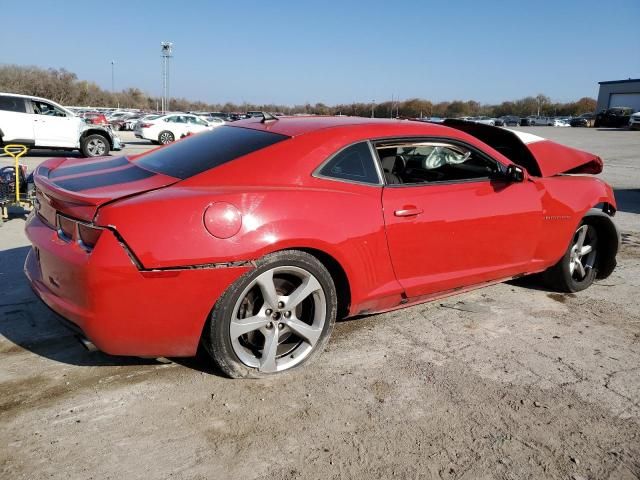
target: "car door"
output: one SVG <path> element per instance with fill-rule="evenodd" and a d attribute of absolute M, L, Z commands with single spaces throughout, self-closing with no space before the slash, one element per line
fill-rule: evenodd
<path fill-rule="evenodd" d="M 454 141 L 413 140 L 375 145 L 382 162 L 387 184 L 383 190 L 383 204 L 386 233 L 394 271 L 407 296 L 411 298 L 429 295 L 516 275 L 527 270 L 535 255 L 542 218 L 541 193 L 532 181 L 516 182 L 508 180 L 505 174 L 506 167 L 474 147 Z"/>
<path fill-rule="evenodd" d="M 188 125 L 186 119 L 184 115 L 173 115 L 168 117 L 163 121 L 168 123 L 167 128 L 169 130 L 173 133 L 175 139 L 177 140 L 186 135 Z"/>
<path fill-rule="evenodd" d="M 36 146 L 49 147 L 54 147 L 77 148 L 79 141 L 79 132 L 82 121 L 80 118 L 72 115 L 51 103 L 39 100 L 31 100 L 33 112 L 35 142 Z"/>
<path fill-rule="evenodd" d="M 0 95 L 0 136 L 3 142 L 7 143 L 11 142 L 33 144 L 35 140 L 33 118 L 27 111 L 26 106 L 26 99 L 22 97 L 18 97 L 7 95 Z"/>

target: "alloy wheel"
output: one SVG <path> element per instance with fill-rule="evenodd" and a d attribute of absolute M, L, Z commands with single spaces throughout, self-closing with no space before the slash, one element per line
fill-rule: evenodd
<path fill-rule="evenodd" d="M 162 132 L 159 139 L 161 144 L 165 145 L 174 141 L 173 135 L 169 132 Z"/>
<path fill-rule="evenodd" d="M 326 321 L 326 298 L 323 288 L 314 275 L 302 268 L 291 266 L 280 266 L 269 269 L 255 278 L 243 291 L 233 309 L 229 331 L 232 347 L 239 360 L 249 367 L 257 368 L 260 372 L 271 373 L 288 369 L 303 361 L 314 349 L 321 337 Z"/>
<path fill-rule="evenodd" d="M 597 237 L 596 229 L 592 225 L 585 224 L 578 228 L 574 235 L 573 243 L 570 251 L 569 260 L 569 270 L 572 277 L 579 281 L 584 280 L 587 275 L 589 270 L 593 268 L 595 264 L 596 255 Z"/>
<path fill-rule="evenodd" d="M 106 151 L 106 145 L 102 140 L 94 138 L 89 141 L 87 145 L 87 150 L 91 156 L 100 156 L 105 155 Z"/>

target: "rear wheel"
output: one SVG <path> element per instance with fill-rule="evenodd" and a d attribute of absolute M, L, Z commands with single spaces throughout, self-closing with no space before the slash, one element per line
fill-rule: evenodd
<path fill-rule="evenodd" d="M 108 154 L 110 150 L 110 146 L 108 140 L 103 136 L 98 134 L 94 134 L 86 137 L 82 139 L 81 144 L 81 150 L 82 154 L 86 157 L 94 157 L 103 156 Z"/>
<path fill-rule="evenodd" d="M 158 137 L 158 142 L 163 145 L 165 145 L 171 143 L 175 141 L 175 138 L 172 132 L 168 131 L 161 131 Z"/>
<path fill-rule="evenodd" d="M 322 263 L 310 254 L 294 250 L 273 253 L 258 261 L 257 268 L 243 275 L 220 297 L 211 314 L 209 325 L 203 335 L 203 345 L 223 372 L 233 378 L 267 376 L 294 368 L 308 361 L 323 350 L 335 323 L 337 304 L 335 286 L 329 273 Z"/>
<path fill-rule="evenodd" d="M 573 236 L 571 243 L 565 254 L 559 262 L 544 273 L 545 281 L 553 288 L 565 292 L 575 292 L 583 290 L 589 287 L 597 277 L 598 233 L 594 225 L 587 223 L 582 223 Z"/>

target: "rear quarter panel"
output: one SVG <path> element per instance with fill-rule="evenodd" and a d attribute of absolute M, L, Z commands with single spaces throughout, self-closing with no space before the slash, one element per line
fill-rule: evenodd
<path fill-rule="evenodd" d="M 104 225 L 114 225 L 141 262 L 145 268 L 171 268 L 195 265 L 255 260 L 269 253 L 287 249 L 312 249 L 321 251 L 333 257 L 344 269 L 350 284 L 352 305 L 355 310 L 362 302 L 388 298 L 391 303 L 399 302 L 401 289 L 394 276 L 388 252 L 381 208 L 381 187 L 357 185 L 318 179 L 316 186 L 302 189 L 291 187 L 262 187 L 206 188 L 198 187 L 168 188 L 115 203 L 99 211 L 97 222 Z M 216 238 L 205 229 L 203 217 L 207 206 L 219 201 L 234 204 L 242 214 L 242 226 L 237 234 L 227 239 Z"/>

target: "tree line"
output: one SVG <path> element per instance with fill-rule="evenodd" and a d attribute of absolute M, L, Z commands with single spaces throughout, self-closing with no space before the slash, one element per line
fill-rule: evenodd
<path fill-rule="evenodd" d="M 546 95 L 540 94 L 512 101 L 507 101 L 494 105 L 484 104 L 471 100 L 467 101 L 457 100 L 434 103 L 428 100 L 417 98 L 400 101 L 387 101 L 376 103 L 357 102 L 330 106 L 323 103 L 296 105 L 255 104 L 247 103 L 239 104 L 228 102 L 223 104 L 189 100 L 184 98 L 171 98 L 169 105 L 169 111 L 205 111 L 244 112 L 253 110 L 293 114 L 300 113 L 330 115 L 338 114 L 358 116 L 393 117 L 452 117 L 484 115 L 494 117 L 509 115 L 526 116 L 530 115 L 559 116 L 573 116 L 595 111 L 596 102 L 593 98 L 585 97 L 573 102 L 554 102 Z M 160 104 L 160 98 L 149 95 L 137 88 L 129 88 L 114 92 L 103 89 L 94 82 L 78 79 L 77 75 L 64 69 L 45 69 L 33 66 L 0 65 L 0 92 L 17 93 L 47 98 L 63 105 L 101 107 L 117 107 L 157 111 Z"/>

